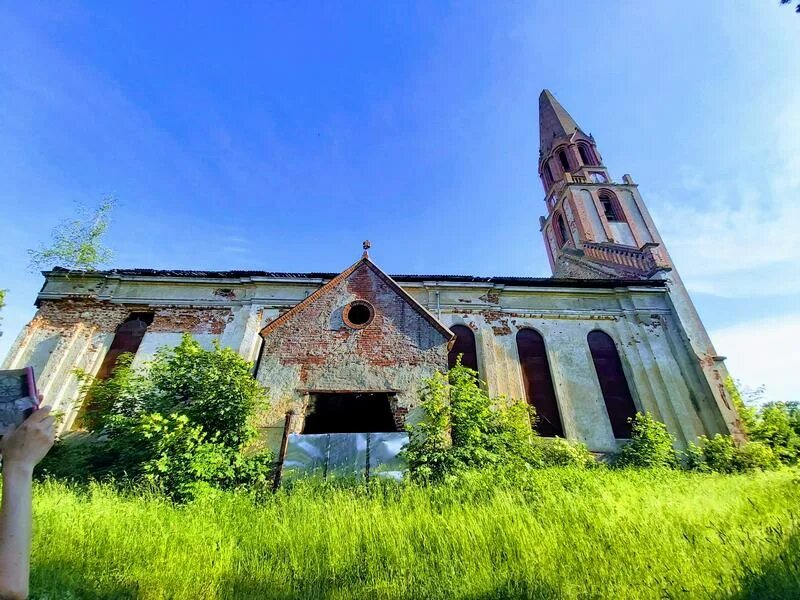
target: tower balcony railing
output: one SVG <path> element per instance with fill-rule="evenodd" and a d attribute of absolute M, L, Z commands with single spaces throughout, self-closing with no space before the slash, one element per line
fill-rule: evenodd
<path fill-rule="evenodd" d="M 609 243 L 591 242 L 583 242 L 583 253 L 588 257 L 604 263 L 616 265 L 637 271 L 642 274 L 648 275 L 660 269 L 669 268 L 661 258 L 657 248 L 658 244 L 645 244 L 641 249 Z"/>

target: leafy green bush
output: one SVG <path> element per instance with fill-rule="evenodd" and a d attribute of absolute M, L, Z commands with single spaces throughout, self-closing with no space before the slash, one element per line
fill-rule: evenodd
<path fill-rule="evenodd" d="M 787 403 L 768 403 L 757 408 L 754 404 L 760 399 L 762 389 L 751 394 L 750 402 L 745 401 L 742 393 L 736 383 L 729 377 L 725 383 L 725 387 L 733 402 L 739 414 L 742 426 L 750 444 L 757 442 L 769 447 L 777 460 L 784 464 L 790 465 L 797 464 L 800 460 L 800 403 L 795 402 Z M 761 452 L 759 449 L 752 452 Z"/>
<path fill-rule="evenodd" d="M 82 422 L 90 431 L 84 434 L 66 436 L 41 465 L 39 473 L 80 481 L 92 479 L 150 483 L 177 500 L 191 498 L 202 488 L 213 487 L 228 488 L 250 483 L 265 484 L 269 477 L 271 454 L 251 448 L 255 433 L 251 421 L 255 411 L 266 403 L 265 391 L 251 376 L 251 365 L 232 350 L 215 346 L 207 351 L 186 334 L 178 347 L 160 349 L 146 369 L 133 369 L 130 355 L 123 355 L 109 378 L 95 382 L 83 375 L 87 409 L 82 413 Z"/>
<path fill-rule="evenodd" d="M 532 426 L 535 416 L 532 408 L 525 403 L 502 397 L 490 397 L 478 377 L 478 373 L 462 365 L 459 360 L 446 376 L 440 373 L 425 381 L 421 397 L 422 418 L 417 423 L 407 426 L 411 441 L 404 452 L 413 479 L 420 481 L 442 481 L 447 475 L 491 467 L 509 470 L 555 465 L 570 465 L 585 466 L 595 461 L 585 446 L 561 440 L 538 440 Z"/>
<path fill-rule="evenodd" d="M 780 460 L 771 447 L 762 442 L 752 441 L 738 447 L 735 454 L 737 466 L 737 471 L 748 471 L 757 469 L 766 470 L 777 469 L 780 465 Z"/>
<path fill-rule="evenodd" d="M 796 464 L 800 458 L 800 412 L 797 403 L 771 403 L 764 406 L 758 411 L 756 421 L 750 429 L 749 438 L 752 442 L 760 442 L 771 448 L 779 460 L 785 464 Z"/>
<path fill-rule="evenodd" d="M 545 439 L 536 436 L 533 441 L 533 464 L 542 467 L 558 466 L 562 467 L 573 466 L 589 468 L 600 465 L 585 445 L 560 438 Z"/>
<path fill-rule="evenodd" d="M 95 380 L 90 374 L 82 370 L 76 370 L 75 375 L 81 383 L 81 390 L 83 397 L 83 405 L 79 415 L 77 425 L 83 429 L 90 431 L 98 431 L 104 428 L 106 419 L 113 414 L 120 414 L 127 410 L 134 415 L 141 400 L 149 392 L 150 382 L 144 374 L 132 368 L 133 354 L 129 353 L 124 353 L 117 358 L 115 367 L 110 377 L 102 381 Z"/>
<path fill-rule="evenodd" d="M 221 348 L 216 340 L 212 350 L 208 351 L 188 335 L 184 335 L 181 344 L 174 348 L 161 348 L 150 365 L 148 376 L 152 392 L 143 398 L 146 405 L 142 408 L 149 412 L 185 414 L 191 422 L 201 426 L 207 434 L 216 436 L 219 442 L 231 448 L 239 448 L 251 440 L 255 433 L 251 423 L 251 416 L 255 410 L 265 403 L 265 394 L 263 388 L 252 376 L 252 365 L 231 348 Z"/>
<path fill-rule="evenodd" d="M 773 469 L 779 466 L 780 462 L 770 447 L 760 442 L 748 442 L 738 446 L 734 442 L 730 435 L 717 434 L 709 438 L 701 435 L 699 445 L 690 444 L 685 453 L 687 469 L 705 472 L 734 473 L 758 469 L 765 470 Z"/>
<path fill-rule="evenodd" d="M 637 413 L 630 421 L 632 425 L 632 434 L 631 439 L 620 451 L 614 460 L 615 466 L 624 467 L 675 467 L 678 463 L 678 457 L 674 447 L 674 439 L 668 431 L 665 425 L 647 413 Z"/>

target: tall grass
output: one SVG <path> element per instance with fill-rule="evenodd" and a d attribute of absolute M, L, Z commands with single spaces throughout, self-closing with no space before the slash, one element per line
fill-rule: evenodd
<path fill-rule="evenodd" d="M 243 494 L 223 493 L 181 507 L 144 493 L 120 494 L 107 486 L 95 486 L 83 491 L 53 482 L 38 485 L 35 494 L 35 534 L 32 573 L 32 598 L 414 598 L 777 598 L 800 597 L 800 481 L 795 470 L 735 476 L 688 474 L 679 472 L 548 469 L 529 473 L 511 484 L 495 485 L 490 474 L 473 475 L 456 485 L 427 488 L 408 485 L 349 489 L 332 486 L 299 485 L 258 502 Z"/>

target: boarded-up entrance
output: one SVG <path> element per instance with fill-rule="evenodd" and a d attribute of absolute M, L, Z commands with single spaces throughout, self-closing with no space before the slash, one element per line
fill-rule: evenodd
<path fill-rule="evenodd" d="M 367 479 L 377 477 L 401 480 L 406 469 L 406 464 L 400 454 L 410 438 L 406 432 L 398 432 L 392 410 L 392 393 L 360 392 L 356 393 L 327 392 L 312 394 L 305 418 L 302 434 L 288 434 L 285 457 L 281 466 L 282 479 L 287 480 L 308 477 Z"/>
<path fill-rule="evenodd" d="M 323 434 L 289 434 L 286 454 L 282 467 L 282 481 L 288 481 L 303 477 L 362 479 L 375 477 L 401 480 L 407 468 L 405 462 L 400 454 L 408 443 L 409 437 L 404 431 L 392 433 L 345 433 Z"/>

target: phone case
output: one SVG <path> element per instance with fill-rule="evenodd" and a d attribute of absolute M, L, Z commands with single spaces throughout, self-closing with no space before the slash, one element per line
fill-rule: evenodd
<path fill-rule="evenodd" d="M 19 425 L 37 408 L 39 403 L 34 374 L 32 366 L 21 369 L 0 371 L 0 435 L 10 425 Z"/>

